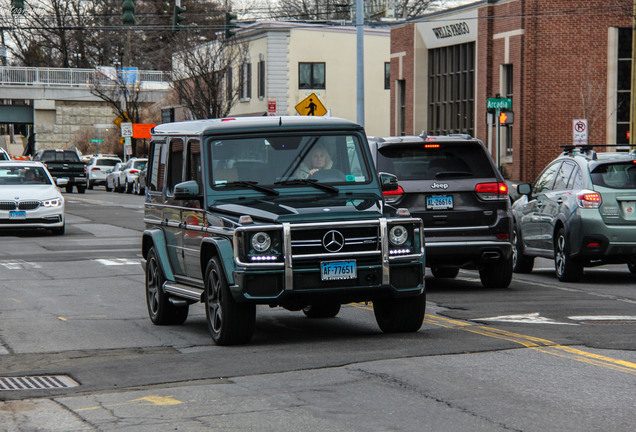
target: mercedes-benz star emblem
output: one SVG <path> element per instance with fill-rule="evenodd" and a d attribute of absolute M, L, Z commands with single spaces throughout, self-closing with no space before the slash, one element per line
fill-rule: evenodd
<path fill-rule="evenodd" d="M 340 251 L 343 247 L 345 243 L 345 238 L 340 232 L 335 230 L 328 231 L 323 237 L 322 242 L 325 249 L 329 252 L 334 253 Z"/>

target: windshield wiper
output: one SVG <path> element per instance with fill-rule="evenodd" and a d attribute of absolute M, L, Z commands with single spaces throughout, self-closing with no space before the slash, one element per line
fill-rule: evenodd
<path fill-rule="evenodd" d="M 457 177 L 461 177 L 472 176 L 472 173 L 464 171 L 443 171 L 436 174 L 436 178 Z"/>
<path fill-rule="evenodd" d="M 223 186 L 227 188 L 238 187 L 245 187 L 272 195 L 279 195 L 278 191 L 274 189 L 259 185 L 256 181 L 233 181 L 217 185 L 218 186 Z"/>
<path fill-rule="evenodd" d="M 322 190 L 329 192 L 338 193 L 339 189 L 333 186 L 320 183 L 315 179 L 290 179 L 286 180 L 277 181 L 273 184 L 280 185 L 309 185 Z"/>

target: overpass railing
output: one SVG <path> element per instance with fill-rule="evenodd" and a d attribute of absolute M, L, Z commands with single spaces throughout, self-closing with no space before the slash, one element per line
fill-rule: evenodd
<path fill-rule="evenodd" d="M 102 71 L 94 69 L 56 68 L 19 67 L 15 66 L 0 66 L 0 85 L 21 86 L 30 86 L 28 85 L 40 86 L 75 87 L 86 86 L 92 83 L 106 84 L 109 80 Z M 152 71 L 134 70 L 134 82 L 154 83 L 158 87 L 167 87 L 171 80 L 171 73 L 162 71 Z M 130 77 L 130 71 L 125 71 L 127 77 Z"/>

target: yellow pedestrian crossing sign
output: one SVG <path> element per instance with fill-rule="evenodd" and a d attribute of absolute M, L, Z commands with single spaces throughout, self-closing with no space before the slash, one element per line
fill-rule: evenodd
<path fill-rule="evenodd" d="M 327 110 L 322 103 L 315 93 L 312 93 L 295 106 L 296 111 L 301 115 L 322 116 L 327 115 Z"/>

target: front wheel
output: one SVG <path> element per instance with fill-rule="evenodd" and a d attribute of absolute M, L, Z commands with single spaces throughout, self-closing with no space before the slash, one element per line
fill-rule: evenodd
<path fill-rule="evenodd" d="M 80 194 L 84 194 L 87 186 L 78 184 L 77 186 L 76 184 L 77 192 Z"/>
<path fill-rule="evenodd" d="M 418 332 L 423 322 L 425 312 L 426 300 L 425 292 L 415 297 L 378 299 L 373 301 L 373 308 L 376 321 L 381 330 L 386 333 Z"/>
<path fill-rule="evenodd" d="M 68 185 L 64 187 L 66 188 L 65 189 L 66 193 L 72 193 L 73 187 L 72 185 Z"/>
<path fill-rule="evenodd" d="M 516 229 L 513 229 L 512 245 L 513 259 L 513 271 L 516 273 L 531 273 L 533 268 L 534 262 L 534 257 L 530 257 L 523 254 L 523 251 L 521 247 L 521 240 L 518 234 Z"/>
<path fill-rule="evenodd" d="M 570 246 L 564 228 L 560 228 L 557 234 L 554 246 L 555 250 L 554 256 L 556 276 L 561 282 L 577 282 L 582 277 L 583 271 L 583 266 L 581 262 L 570 256 Z"/>
<path fill-rule="evenodd" d="M 482 284 L 485 288 L 507 288 L 512 280 L 513 267 L 512 262 L 512 257 L 508 258 L 504 258 L 496 262 L 485 264 L 479 271 L 480 277 Z"/>
<path fill-rule="evenodd" d="M 254 304 L 238 304 L 232 296 L 222 268 L 217 258 L 213 258 L 208 263 L 205 274 L 205 291 L 206 319 L 208 328 L 215 343 L 219 345 L 234 345 L 246 343 L 251 339 L 255 328 L 255 321 L 256 309 Z"/>
<path fill-rule="evenodd" d="M 149 251 L 146 266 L 146 276 L 145 280 L 147 308 L 151 321 L 157 325 L 161 325 L 182 324 L 187 319 L 189 306 L 176 306 L 170 302 L 169 297 L 163 290 L 164 276 L 160 266 L 157 254 L 153 246 Z"/>
<path fill-rule="evenodd" d="M 90 190 L 93 190 L 94 185 L 93 181 L 89 180 L 87 180 L 86 188 Z"/>
<path fill-rule="evenodd" d="M 341 308 L 341 304 L 338 302 L 331 303 L 327 303 L 313 304 L 303 308 L 303 313 L 309 318 L 332 318 L 336 316 L 339 312 Z"/>

